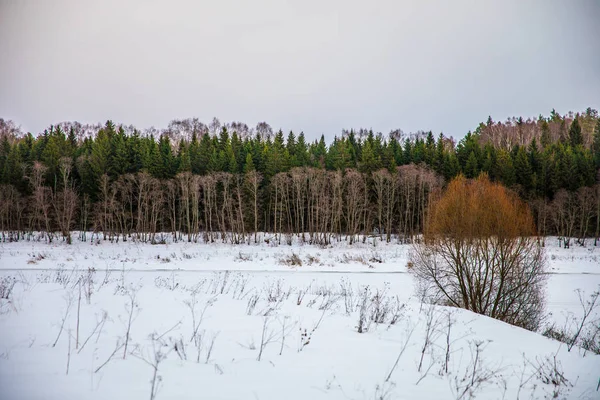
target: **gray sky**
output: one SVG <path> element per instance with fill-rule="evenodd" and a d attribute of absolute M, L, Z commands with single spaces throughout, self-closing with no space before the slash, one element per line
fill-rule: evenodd
<path fill-rule="evenodd" d="M 275 129 L 303 131 L 312 139 L 323 133 L 330 139 L 343 128 L 364 127 L 384 132 L 400 127 L 406 132 L 429 129 L 459 137 L 491 115 L 497 121 L 513 115 L 535 116 L 555 108 L 559 112 L 584 110 L 588 106 L 600 108 L 600 1 L 376 1 L 276 0 L 162 1 L 0 0 L 0 117 L 14 120 L 35 134 L 53 123 L 69 120 L 98 123 L 109 119 L 143 128 L 151 126 L 165 127 L 171 119 L 196 116 L 208 124 L 214 115 L 223 122 L 242 121 L 251 126 L 264 119 Z"/>

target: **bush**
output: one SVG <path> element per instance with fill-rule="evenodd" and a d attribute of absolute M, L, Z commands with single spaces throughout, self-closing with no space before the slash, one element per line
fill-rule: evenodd
<path fill-rule="evenodd" d="M 289 256 L 284 257 L 280 259 L 280 263 L 281 263 L 288 266 L 302 266 L 302 261 L 298 254 L 292 252 Z"/>
<path fill-rule="evenodd" d="M 0 278 L 0 299 L 9 299 L 10 296 L 17 281 L 15 277 L 7 276 Z"/>
<path fill-rule="evenodd" d="M 531 330 L 537 330 L 543 316 L 546 260 L 543 248 L 534 237 L 536 231 L 531 213 L 527 205 L 513 193 L 501 185 L 492 182 L 484 175 L 473 181 L 460 176 L 450 183 L 445 193 L 431 206 L 421 242 L 414 244 L 409 261 L 413 265 L 409 270 L 416 277 L 422 298 L 430 302 L 463 308 Z"/>

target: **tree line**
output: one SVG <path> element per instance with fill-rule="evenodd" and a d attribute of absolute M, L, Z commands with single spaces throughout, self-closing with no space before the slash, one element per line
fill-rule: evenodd
<path fill-rule="evenodd" d="M 23 132 L 11 121 L 0 120 L 0 227 L 4 240 L 17 240 L 37 231 L 46 232 L 49 240 L 59 231 L 66 239 L 70 230 L 93 231 L 112 239 L 161 240 L 158 232 L 171 232 L 175 240 L 223 240 L 235 243 L 258 239 L 257 232 L 274 232 L 273 240 L 289 242 L 294 234 L 309 242 L 325 244 L 333 240 L 355 240 L 362 234 L 377 234 L 388 241 L 395 237 L 407 241 L 421 232 L 430 200 L 453 178 L 460 174 L 472 179 L 483 173 L 517 192 L 532 208 L 539 235 L 558 234 L 568 247 L 572 237 L 582 242 L 587 237 L 600 237 L 600 122 L 597 111 L 588 108 L 585 112 L 561 116 L 553 110 L 549 116 L 530 119 L 513 118 L 501 123 L 489 119 L 456 143 L 454 138 L 423 131 L 408 135 L 397 129 L 386 136 L 366 129 L 344 131 L 327 145 L 324 136 L 308 142 L 304 134 L 274 132 L 266 122 L 252 128 L 238 122 L 222 125 L 216 118 L 208 126 L 195 119 L 172 121 L 166 129 L 142 131 L 108 121 L 103 125 L 83 125 L 75 122 L 53 125 L 37 136 Z"/>

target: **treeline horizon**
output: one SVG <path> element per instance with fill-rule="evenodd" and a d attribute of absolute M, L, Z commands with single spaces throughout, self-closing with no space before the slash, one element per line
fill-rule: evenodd
<path fill-rule="evenodd" d="M 513 118 L 501 123 L 489 118 L 457 143 L 452 137 L 425 132 L 407 135 L 395 130 L 386 135 L 363 129 L 345 131 L 327 144 L 323 135 L 317 140 L 308 142 L 303 133 L 275 131 L 265 122 L 252 129 L 241 123 L 221 124 L 216 118 L 208 126 L 195 119 L 173 120 L 165 130 L 144 132 L 108 121 L 102 126 L 83 125 L 75 122 L 51 126 L 38 136 L 22 133 L 14 122 L 0 119 L 0 228 L 3 240 L 18 240 L 35 231 L 46 232 L 50 241 L 56 231 L 66 238 L 71 230 L 100 232 L 109 239 L 133 237 L 145 241 L 156 241 L 157 232 L 172 232 L 175 240 L 197 240 L 201 233 L 207 241 L 224 240 L 239 244 L 256 238 L 256 232 L 272 232 L 280 243 L 295 234 L 312 243 L 326 244 L 334 240 L 355 240 L 359 235 L 378 234 L 388 242 L 394 238 L 407 242 L 420 233 L 430 204 L 450 180 L 460 174 L 472 179 L 483 173 L 518 193 L 532 208 L 539 236 L 554 234 L 568 239 L 600 236 L 600 121 L 596 109 L 562 116 L 555 112 L 533 119 Z"/>

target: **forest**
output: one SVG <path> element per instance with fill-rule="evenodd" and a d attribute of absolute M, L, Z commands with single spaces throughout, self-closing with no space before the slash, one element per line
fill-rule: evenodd
<path fill-rule="evenodd" d="M 208 126 L 197 119 L 174 120 L 164 129 L 140 129 L 107 121 L 103 126 L 66 122 L 51 126 L 38 135 L 22 132 L 16 122 L 0 119 L 0 230 L 4 241 L 30 239 L 34 233 L 42 232 L 45 240 L 71 240 L 70 231 L 79 231 L 81 240 L 89 240 L 89 232 L 111 240 L 135 240 L 157 243 L 170 233 L 174 240 L 244 243 L 261 240 L 258 232 L 270 232 L 269 240 L 290 243 L 294 235 L 313 244 L 327 244 L 335 240 L 355 241 L 368 235 L 379 235 L 383 240 L 409 242 L 421 232 L 430 204 L 451 180 L 459 174 L 472 179 L 484 174 L 514 191 L 531 206 L 539 236 L 557 235 L 565 247 L 593 238 L 596 246 L 600 237 L 600 121 L 597 110 L 590 109 L 562 116 L 553 110 L 549 115 L 525 119 L 519 116 L 500 123 L 489 118 L 459 140 L 429 131 L 407 134 L 397 129 L 386 135 L 365 129 L 345 130 L 328 144 L 323 134 L 319 140 L 307 141 L 303 133 L 275 131 L 264 121 L 253 128 L 238 122 L 223 124 L 215 118 Z"/>

